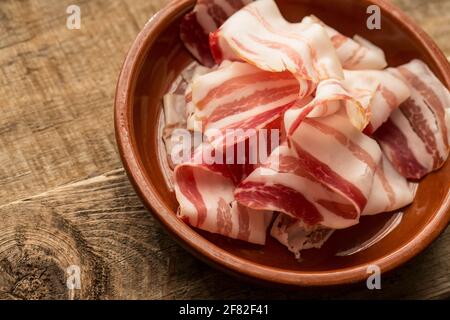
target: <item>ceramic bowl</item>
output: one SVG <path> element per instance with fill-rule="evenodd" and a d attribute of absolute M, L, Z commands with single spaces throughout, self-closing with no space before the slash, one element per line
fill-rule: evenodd
<path fill-rule="evenodd" d="M 303 262 L 298 262 L 286 248 L 269 236 L 266 246 L 258 246 L 226 238 L 191 228 L 176 217 L 178 204 L 168 179 L 161 139 L 162 119 L 161 99 L 173 81 L 192 59 L 178 37 L 179 19 L 193 8 L 195 0 L 178 0 L 170 3 L 149 20 L 137 37 L 125 60 L 118 82 L 115 100 L 115 120 L 116 136 L 123 163 L 131 181 L 145 205 L 179 243 L 199 258 L 227 272 L 260 282 L 292 286 L 322 286 L 360 281 L 366 278 L 368 265 L 377 264 L 383 273 L 402 264 L 423 250 L 445 229 L 450 219 L 449 205 L 450 201 L 450 167 L 448 163 L 440 170 L 429 175 L 421 181 L 413 204 L 404 209 L 404 216 L 398 227 L 380 241 L 366 249 L 348 256 L 335 256 L 338 252 L 362 243 L 379 231 L 392 215 L 388 213 L 365 218 L 355 227 L 335 232 L 322 248 L 303 251 Z M 359 33 L 385 50 L 389 65 L 395 66 L 415 58 L 423 59 L 446 85 L 450 87 L 450 68 L 446 58 L 426 33 L 390 2 L 381 0 L 336 0 L 331 7 L 329 0 L 279 0 L 278 4 L 284 16 L 292 22 L 300 20 L 304 15 L 313 14 L 345 34 Z M 366 28 L 367 6 L 377 4 L 382 10 L 381 30 L 370 30 Z"/>

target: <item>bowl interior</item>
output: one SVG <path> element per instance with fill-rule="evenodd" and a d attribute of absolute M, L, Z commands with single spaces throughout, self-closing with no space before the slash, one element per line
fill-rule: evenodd
<path fill-rule="evenodd" d="M 450 178 L 450 168 L 448 164 L 439 171 L 431 174 L 421 181 L 413 204 L 403 210 L 404 214 L 400 225 L 384 239 L 367 249 L 349 256 L 335 256 L 336 252 L 347 249 L 362 243 L 381 230 L 392 214 L 386 213 L 371 217 L 364 217 L 358 225 L 348 229 L 335 232 L 322 248 L 303 251 L 303 262 L 298 262 L 286 248 L 270 237 L 264 247 L 249 244 L 196 230 L 199 235 L 233 255 L 250 261 L 257 264 L 297 272 L 336 271 L 351 267 L 369 264 L 396 251 L 409 242 L 426 226 L 446 200 Z M 161 99 L 181 70 L 193 60 L 181 43 L 178 36 L 179 18 L 190 8 L 186 7 L 173 21 L 168 22 L 162 27 L 160 35 L 150 47 L 141 66 L 133 94 L 131 139 L 135 140 L 137 156 L 141 163 L 146 180 L 156 192 L 156 199 L 164 204 L 175 215 L 178 205 L 168 178 L 161 138 L 162 121 L 161 114 Z M 313 14 L 345 34 L 350 35 L 357 33 L 365 37 L 384 49 L 390 66 L 396 66 L 416 57 L 424 60 L 441 80 L 445 77 L 428 51 L 401 25 L 388 15 L 382 14 L 382 30 L 368 30 L 366 26 L 366 9 L 370 2 L 348 0 L 334 1 L 332 6 L 329 0 L 279 0 L 278 4 L 285 17 L 292 22 L 300 20 L 304 15 Z M 181 223 L 177 228 L 191 228 Z M 164 213 L 158 212 L 159 218 L 164 219 Z"/>

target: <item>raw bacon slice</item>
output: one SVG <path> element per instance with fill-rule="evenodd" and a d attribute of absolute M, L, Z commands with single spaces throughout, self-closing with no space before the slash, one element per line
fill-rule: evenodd
<path fill-rule="evenodd" d="M 183 128 L 186 124 L 185 107 L 186 105 L 184 99 L 183 93 L 188 85 L 189 80 L 181 75 L 176 78 L 169 91 L 163 98 L 163 110 L 165 126 L 162 133 L 167 155 L 171 155 L 174 149 L 176 149 L 179 144 L 179 139 L 174 138 L 174 132 L 176 132 L 178 128 Z M 172 170 L 176 164 L 172 162 L 172 157 L 168 156 L 168 165 Z M 194 67 L 191 65 L 185 69 L 189 70 Z"/>
<path fill-rule="evenodd" d="M 416 183 L 409 182 L 395 170 L 387 158 L 383 155 L 377 168 L 372 188 L 367 205 L 361 215 L 373 215 L 383 212 L 387 212 L 399 209 L 411 203 L 414 199 L 416 188 Z"/>
<path fill-rule="evenodd" d="M 162 133 L 167 155 L 169 168 L 173 169 L 177 163 L 172 160 L 183 158 L 183 154 L 188 148 L 191 153 L 201 142 L 201 135 L 181 129 L 186 127 L 191 131 L 192 117 L 192 102 L 189 100 L 191 83 L 193 79 L 200 75 L 211 71 L 211 69 L 201 66 L 197 62 L 193 62 L 184 69 L 180 76 L 176 78 L 168 93 L 163 98 L 163 110 L 165 125 Z M 189 139 L 191 146 L 184 146 L 186 135 L 190 135 Z"/>
<path fill-rule="evenodd" d="M 214 68 L 209 68 L 196 64 L 195 68 L 194 68 L 188 72 L 184 72 L 183 74 L 190 78 L 187 85 L 184 93 L 185 107 L 185 112 L 187 127 L 188 130 L 197 131 L 202 131 L 197 128 L 196 129 L 195 110 L 195 106 L 192 100 L 192 84 L 198 77 L 206 74 L 216 69 Z"/>
<path fill-rule="evenodd" d="M 279 211 L 301 220 L 305 225 L 312 226 L 319 225 L 330 228 L 336 229 L 348 227 L 357 223 L 360 215 L 367 204 L 371 191 L 375 173 L 381 158 L 381 150 L 376 142 L 362 133 L 353 126 L 342 111 L 332 115 L 315 119 L 311 118 L 305 119 L 289 138 L 292 148 L 286 145 L 281 146 L 272 153 L 268 166 L 258 168 L 238 186 L 235 192 L 235 198 L 242 204 L 254 209 Z M 289 113 L 285 113 L 285 125 L 288 131 L 295 119 L 290 119 Z"/>
<path fill-rule="evenodd" d="M 345 80 L 329 79 L 321 82 L 318 86 L 313 101 L 301 108 L 293 107 L 287 112 L 290 117 L 296 118 L 296 120 L 290 129 L 292 131 L 296 129 L 304 118 L 322 117 L 333 114 L 341 109 L 345 109 L 351 122 L 357 129 L 362 130 L 367 134 L 371 134 L 385 122 L 392 112 L 410 96 L 410 91 L 407 85 L 401 80 L 392 75 L 389 71 L 385 70 L 381 71 L 377 70 L 360 70 L 356 71 L 344 70 Z"/>
<path fill-rule="evenodd" d="M 172 154 L 177 147 L 182 141 L 179 141 L 182 139 L 176 139 L 174 136 L 178 128 L 184 127 L 186 123 L 186 119 L 184 113 L 185 104 L 183 95 L 175 94 L 166 94 L 163 99 L 163 108 L 164 112 L 165 126 L 163 130 L 163 139 L 166 149 L 167 156 Z M 172 161 L 172 157 L 168 156 L 168 161 L 169 167 L 173 169 L 175 167 L 175 163 Z"/>
<path fill-rule="evenodd" d="M 180 205 L 178 215 L 185 222 L 200 229 L 219 234 L 232 238 L 259 244 L 265 244 L 267 226 L 271 223 L 272 212 L 255 210 L 242 206 L 235 201 L 233 194 L 236 185 L 247 173 L 244 165 L 227 165 L 214 163 L 205 157 L 213 155 L 213 151 L 208 144 L 202 144 L 196 151 L 190 161 L 177 166 L 174 171 L 175 181 L 175 194 Z"/>
<path fill-rule="evenodd" d="M 368 202 L 361 215 L 372 215 L 384 212 L 396 210 L 411 203 L 414 197 L 416 187 L 416 183 L 410 183 L 403 177 L 397 173 L 388 160 L 383 156 L 378 164 Z M 316 248 L 321 248 L 335 230 L 324 227 L 322 223 L 314 226 L 307 225 L 302 219 L 297 219 L 285 214 L 279 214 L 275 220 L 271 229 L 271 235 L 289 249 L 299 260 L 301 250 Z M 283 199 L 279 202 L 287 201 L 287 199 Z M 285 168 L 285 165 L 281 165 L 280 168 Z M 317 191 L 310 189 L 311 193 Z"/>
<path fill-rule="evenodd" d="M 365 90 L 372 95 L 368 104 L 363 104 L 367 110 L 367 114 L 370 122 L 363 132 L 370 135 L 375 131 L 389 118 L 390 114 L 404 102 L 410 95 L 410 91 L 406 83 L 392 75 L 388 68 L 388 70 L 362 70 L 354 71 L 344 70 L 345 81 L 353 92 L 359 92 L 363 95 Z M 373 83 L 378 83 L 379 85 L 376 90 L 376 91 L 372 96 Z"/>
<path fill-rule="evenodd" d="M 342 80 L 330 79 L 320 82 L 317 88 L 314 99 L 305 106 L 299 106 L 295 105 L 286 112 L 286 117 L 290 119 L 295 119 L 289 127 L 288 135 L 292 134 L 306 117 L 311 118 L 317 118 L 331 115 L 341 110 L 345 110 L 350 121 L 357 129 L 362 131 L 369 122 L 369 115 L 366 110 L 369 108 L 369 105 L 379 86 L 379 82 L 364 78 L 356 82 L 350 82 L 346 80 Z"/>
<path fill-rule="evenodd" d="M 377 143 L 354 127 L 345 114 L 342 110 L 338 113 L 322 118 L 306 118 L 302 123 L 288 138 L 291 144 L 305 169 L 319 181 L 335 192 L 348 199 L 353 204 L 357 217 L 366 205 L 370 193 L 375 172 L 381 157 L 381 151 Z M 288 132 L 293 132 L 289 129 L 295 120 L 286 112 L 284 120 Z"/>
<path fill-rule="evenodd" d="M 340 61 L 344 69 L 354 70 L 373 69 L 380 70 L 385 68 L 387 64 L 383 50 L 373 44 L 367 40 L 356 34 L 352 39 L 342 34 L 324 23 L 315 16 L 308 16 L 301 21 L 306 24 L 310 24 L 319 23 L 324 27 L 336 50 Z"/>
<path fill-rule="evenodd" d="M 193 55 L 196 59 L 204 65 L 210 67 L 214 66 L 214 61 L 209 46 L 209 33 L 218 29 L 225 21 L 228 17 L 241 8 L 253 0 L 198 0 L 196 5 L 193 10 L 193 11 L 184 16 L 180 24 L 180 36 L 186 47 Z"/>
<path fill-rule="evenodd" d="M 449 155 L 450 97 L 448 89 L 439 81 L 425 64 L 418 60 L 414 60 L 409 63 L 391 71 L 395 75 L 407 83 L 411 92 L 411 97 L 402 104 L 399 109 L 394 111 L 388 121 L 379 128 L 374 135 L 381 145 L 386 155 L 397 171 L 407 178 L 414 179 L 419 179 L 428 173 L 441 167 Z"/>
<path fill-rule="evenodd" d="M 305 228 L 301 221 L 284 214 L 279 214 L 275 220 L 271 229 L 271 236 L 287 247 L 289 251 L 294 252 L 296 259 L 300 259 L 300 251 L 303 250 L 315 248 L 319 249 L 328 239 L 334 231 L 333 229 L 323 228 L 321 227 L 310 229 Z"/>
<path fill-rule="evenodd" d="M 215 146 L 233 144 L 245 139 L 275 119 L 301 97 L 298 92 L 310 93 L 310 81 L 299 82 L 288 72 L 273 73 L 261 70 L 247 63 L 232 62 L 225 63 L 217 70 L 197 78 L 194 82 L 192 88 L 192 101 L 195 107 L 194 117 L 197 123 L 195 127 L 202 131 Z M 237 141 L 233 136 L 239 129 L 242 133 Z"/>
<path fill-rule="evenodd" d="M 334 78 L 342 78 L 342 68 L 331 42 L 323 27 L 318 24 L 288 23 L 282 16 L 274 0 L 259 0 L 248 5 L 233 15 L 215 32 L 210 35 L 210 46 L 217 63 L 224 60 L 245 61 L 256 66 L 261 69 L 272 72 L 290 71 L 296 78 L 310 80 L 316 83 L 323 79 Z"/>
<path fill-rule="evenodd" d="M 282 145 L 273 151 L 267 164 L 254 170 L 250 175 L 239 184 L 235 192 L 235 199 L 241 204 L 256 210 L 268 210 L 281 212 L 301 221 L 303 225 L 309 228 L 319 225 L 336 229 L 345 228 L 358 223 L 360 209 L 353 204 L 348 198 L 336 192 L 320 181 L 310 172 L 310 168 L 303 163 L 291 148 L 286 145 Z"/>

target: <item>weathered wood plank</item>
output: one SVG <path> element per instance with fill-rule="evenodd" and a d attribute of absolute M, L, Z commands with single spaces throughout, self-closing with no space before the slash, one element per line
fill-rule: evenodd
<path fill-rule="evenodd" d="M 307 289 L 291 292 L 262 288 L 237 281 L 203 264 L 182 249 L 165 233 L 142 205 L 123 172 L 116 149 L 113 128 L 112 107 L 115 84 L 126 51 L 141 27 L 167 0 L 95 0 L 87 1 L 31 0 L 23 1 L 5 0 L 0 2 L 0 156 L 0 298 L 47 298 L 66 299 L 71 297 L 88 299 L 147 298 L 281 298 L 450 298 L 450 230 L 446 231 L 431 247 L 407 265 L 383 277 L 381 291 L 368 291 L 363 284 L 328 289 Z M 450 0 L 394 0 L 397 4 L 419 22 L 449 56 Z M 70 31 L 65 28 L 66 8 L 70 4 L 79 4 L 82 10 L 82 29 Z M 81 266 L 83 289 L 70 293 L 66 287 L 66 268 L 72 264 Z"/>
<path fill-rule="evenodd" d="M 67 183 L 93 176 L 121 166 L 116 150 L 113 128 L 113 115 L 112 108 L 115 84 L 123 59 L 137 32 L 164 1 L 90 1 L 78 2 L 81 8 L 82 20 L 81 30 L 67 30 L 66 25 L 66 7 L 74 1 L 37 1 L 3 1 L 0 5 L 0 109 L 2 113 L 0 120 L 0 203 L 5 203 Z"/>
<path fill-rule="evenodd" d="M 143 207 L 130 185 L 122 168 L 103 175 L 52 190 L 43 194 L 0 207 L 0 298 L 69 298 L 69 293 L 65 284 L 66 268 L 72 265 L 80 266 L 82 275 L 81 290 L 76 292 L 76 298 L 97 298 L 106 299 L 129 298 L 182 298 L 280 298 L 435 298 L 441 296 L 447 297 L 450 292 L 450 250 L 447 245 L 450 240 L 450 229 L 423 254 L 407 265 L 382 279 L 382 291 L 368 291 L 364 283 L 336 288 L 316 289 L 306 289 L 293 292 L 263 288 L 238 281 L 208 267 L 178 246 L 162 229 L 152 216 Z"/>
<path fill-rule="evenodd" d="M 429 0 L 425 1 L 417 0 L 393 0 L 392 2 L 396 4 L 412 17 L 436 42 L 446 55 L 450 58 L 450 45 L 449 41 L 450 23 L 450 1 L 446 0 Z"/>

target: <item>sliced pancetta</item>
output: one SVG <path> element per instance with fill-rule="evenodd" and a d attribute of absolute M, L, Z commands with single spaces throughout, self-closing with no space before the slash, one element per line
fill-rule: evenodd
<path fill-rule="evenodd" d="M 168 157 L 168 165 L 172 170 L 178 162 L 173 162 L 174 158 L 178 158 L 183 157 L 183 153 L 188 149 L 190 153 L 201 143 L 201 136 L 199 140 L 199 135 L 192 132 L 188 132 L 184 129 L 193 130 L 192 125 L 192 116 L 193 110 L 191 110 L 192 106 L 190 90 L 191 82 L 198 76 L 211 71 L 211 69 L 201 66 L 197 62 L 193 62 L 184 69 L 180 76 L 176 78 L 168 93 L 163 98 L 163 109 L 165 125 L 163 129 L 163 139 Z M 186 135 L 189 135 L 190 146 L 185 145 Z M 174 157 L 174 153 L 178 154 Z"/>
<path fill-rule="evenodd" d="M 394 211 L 411 203 L 414 197 L 417 184 L 409 182 L 395 170 L 387 159 L 383 156 L 377 166 L 375 173 L 371 190 L 368 201 L 361 215 L 372 215 L 384 212 Z M 271 229 L 271 235 L 294 253 L 297 259 L 300 258 L 300 251 L 313 248 L 321 248 L 325 241 L 330 237 L 334 230 L 326 227 L 321 223 L 312 226 L 305 223 L 303 219 L 297 217 L 297 219 L 285 214 L 279 214 L 275 220 Z M 289 200 L 283 198 L 280 202 L 285 201 Z M 311 193 L 316 191 L 311 189 Z M 315 208 L 319 207 L 316 203 Z"/>
<path fill-rule="evenodd" d="M 196 123 L 195 127 L 200 131 L 204 132 L 214 146 L 234 144 L 255 134 L 256 130 L 262 128 L 275 119 L 299 99 L 300 83 L 288 72 L 271 73 L 257 68 L 247 63 L 232 62 L 221 66 L 216 70 L 205 75 L 197 77 L 194 81 L 192 87 L 192 102 L 195 107 L 194 116 Z"/>
<path fill-rule="evenodd" d="M 357 224 L 361 216 L 397 210 L 411 203 L 418 183 L 409 182 L 407 178 L 417 179 L 442 166 L 449 153 L 450 93 L 423 62 L 416 60 L 397 68 L 385 69 L 387 65 L 384 52 L 373 44 L 357 35 L 352 38 L 345 36 L 313 16 L 306 17 L 299 23 L 290 23 L 284 19 L 273 0 L 199 0 L 193 11 L 181 21 L 181 37 L 194 56 L 207 66 L 219 65 L 212 68 L 202 67 L 195 63 L 186 69 L 164 98 L 165 129 L 162 137 L 174 158 L 174 190 L 180 205 L 178 215 L 185 222 L 200 229 L 257 244 L 264 244 L 267 230 L 274 211 L 278 214 L 270 233 L 299 258 L 301 250 L 321 247 L 334 231 Z"/>
<path fill-rule="evenodd" d="M 163 131 L 163 139 L 166 149 L 167 155 L 171 155 L 174 149 L 176 149 L 177 145 L 181 143 L 180 139 L 174 138 L 174 132 L 179 128 L 183 128 L 186 124 L 186 119 L 184 113 L 185 105 L 184 96 L 179 94 L 166 94 L 163 99 L 163 105 L 165 125 Z M 172 162 L 172 157 L 168 156 L 169 167 L 173 169 L 176 163 Z"/>
<path fill-rule="evenodd" d="M 164 121 L 165 125 L 163 129 L 162 136 L 166 149 L 167 155 L 171 155 L 172 152 L 179 142 L 177 139 L 173 139 L 173 133 L 179 128 L 184 128 L 186 125 L 185 109 L 186 105 L 183 93 L 188 85 L 189 79 L 188 81 L 181 75 L 176 78 L 168 93 L 163 98 L 163 107 Z M 168 156 L 168 165 L 172 170 L 176 164 L 172 162 L 172 158 Z M 192 67 L 190 66 L 185 70 L 188 70 Z"/>
<path fill-rule="evenodd" d="M 342 110 L 332 115 L 320 118 L 306 118 L 294 132 L 289 129 L 296 119 L 285 113 L 285 124 L 287 131 L 291 133 L 288 138 L 302 165 L 315 179 L 346 199 L 351 203 L 354 209 L 349 211 L 356 220 L 366 206 L 370 193 L 375 172 L 381 157 L 381 151 L 377 143 L 372 139 L 363 134 L 351 124 L 346 114 Z"/>
<path fill-rule="evenodd" d="M 217 62 L 225 60 L 244 61 L 254 65 L 263 70 L 274 72 L 290 71 L 296 78 L 310 80 L 316 83 L 323 79 L 343 77 L 342 68 L 335 51 L 325 30 L 320 24 L 289 23 L 282 16 L 274 0 L 258 0 L 240 10 L 231 17 L 215 32 L 210 35 L 210 44 L 213 55 Z"/>
<path fill-rule="evenodd" d="M 197 3 L 192 12 L 191 12 L 184 16 L 180 24 L 180 36 L 186 47 L 193 55 L 196 59 L 206 66 L 211 67 L 215 64 L 209 46 L 209 33 L 218 29 L 228 17 L 241 8 L 253 0 L 197 0 Z"/>
<path fill-rule="evenodd" d="M 195 68 L 189 69 L 188 67 L 187 72 L 183 72 L 183 77 L 189 78 L 188 84 L 185 89 L 184 95 L 185 105 L 185 112 L 187 127 L 188 130 L 197 131 L 202 131 L 196 127 L 195 112 L 195 106 L 192 100 L 192 84 L 198 77 L 206 74 L 216 69 L 214 68 L 210 68 L 206 67 L 196 64 Z"/>
<path fill-rule="evenodd" d="M 314 119 L 306 118 L 290 138 L 291 148 L 286 145 L 282 145 L 272 153 L 267 166 L 257 168 L 239 186 L 235 193 L 236 199 L 241 203 L 254 209 L 279 211 L 301 220 L 308 226 L 318 225 L 334 229 L 348 227 L 358 222 L 359 217 L 369 202 L 374 184 L 378 191 L 383 193 L 378 200 L 383 197 L 387 200 L 381 206 L 394 209 L 404 206 L 411 199 L 396 190 L 407 185 L 406 180 L 392 174 L 389 165 L 381 161 L 381 150 L 376 142 L 362 133 L 349 123 L 348 119 L 341 111 L 330 116 Z M 285 119 L 287 128 L 290 128 L 290 121 Z M 396 193 L 401 194 L 395 199 Z M 290 118 L 287 113 L 284 118 Z M 385 170 L 390 175 L 384 174 Z"/>
<path fill-rule="evenodd" d="M 304 225 L 310 227 L 318 225 L 333 228 L 344 228 L 358 223 L 359 215 L 352 202 L 340 194 L 333 191 L 314 177 L 308 170 L 310 169 L 301 162 L 293 150 L 286 145 L 283 145 L 273 151 L 267 164 L 256 169 L 245 179 L 239 184 L 235 192 L 235 198 L 239 203 L 256 210 L 266 210 L 282 212 L 296 219 L 301 220 Z"/>
<path fill-rule="evenodd" d="M 425 64 L 417 59 L 407 64 L 390 70 L 393 74 L 407 83 L 412 95 L 396 110 L 392 114 L 386 123 L 375 132 L 375 136 L 381 145 L 386 155 L 397 171 L 407 178 L 418 179 L 430 172 L 441 167 L 449 155 L 449 121 L 450 95 L 448 89 L 439 81 Z"/>
<path fill-rule="evenodd" d="M 354 71 L 344 70 L 345 80 L 350 92 L 359 92 L 364 97 L 370 97 L 370 101 L 361 104 L 366 108 L 366 112 L 369 122 L 364 132 L 370 135 L 376 130 L 389 118 L 390 114 L 404 102 L 410 95 L 410 91 L 406 83 L 394 76 L 387 70 L 360 70 Z M 379 84 L 374 93 L 372 92 L 375 83 Z"/>
<path fill-rule="evenodd" d="M 364 78 L 356 82 L 350 82 L 346 80 L 329 79 L 320 82 L 317 88 L 314 99 L 305 106 L 301 106 L 295 105 L 286 112 L 286 118 L 293 122 L 289 126 L 288 134 L 292 134 L 299 126 L 305 118 L 316 118 L 329 116 L 341 110 L 345 111 L 351 123 L 359 130 L 363 130 L 369 122 L 369 115 L 367 111 L 374 95 L 379 86 L 379 82 Z"/>
<path fill-rule="evenodd" d="M 310 103 L 305 106 L 297 107 L 295 106 L 288 111 L 289 116 L 297 119 L 290 129 L 291 131 L 296 129 L 305 117 L 313 118 L 322 117 L 335 113 L 341 109 L 345 109 L 351 122 L 357 129 L 362 130 L 367 134 L 371 134 L 387 119 L 393 111 L 411 95 L 408 86 L 401 80 L 395 77 L 388 70 L 358 70 L 356 71 L 344 70 L 345 80 L 330 79 L 320 82 L 316 90 L 314 99 Z"/>
<path fill-rule="evenodd" d="M 195 152 L 191 160 L 177 166 L 174 171 L 175 181 L 175 193 L 180 206 L 178 215 L 185 222 L 200 229 L 219 234 L 232 238 L 259 244 L 265 244 L 267 226 L 271 223 L 272 212 L 255 210 L 238 204 L 234 198 L 235 184 L 248 174 L 246 165 L 227 165 L 214 162 L 215 156 L 213 150 L 209 144 L 202 144 Z"/>
<path fill-rule="evenodd" d="M 301 21 L 305 24 L 312 24 L 319 23 L 324 27 L 334 46 L 343 68 L 351 70 L 372 69 L 380 70 L 385 68 L 387 64 L 383 50 L 373 44 L 367 40 L 356 34 L 353 39 L 344 35 L 327 25 L 316 17 L 314 16 L 308 16 Z"/>

